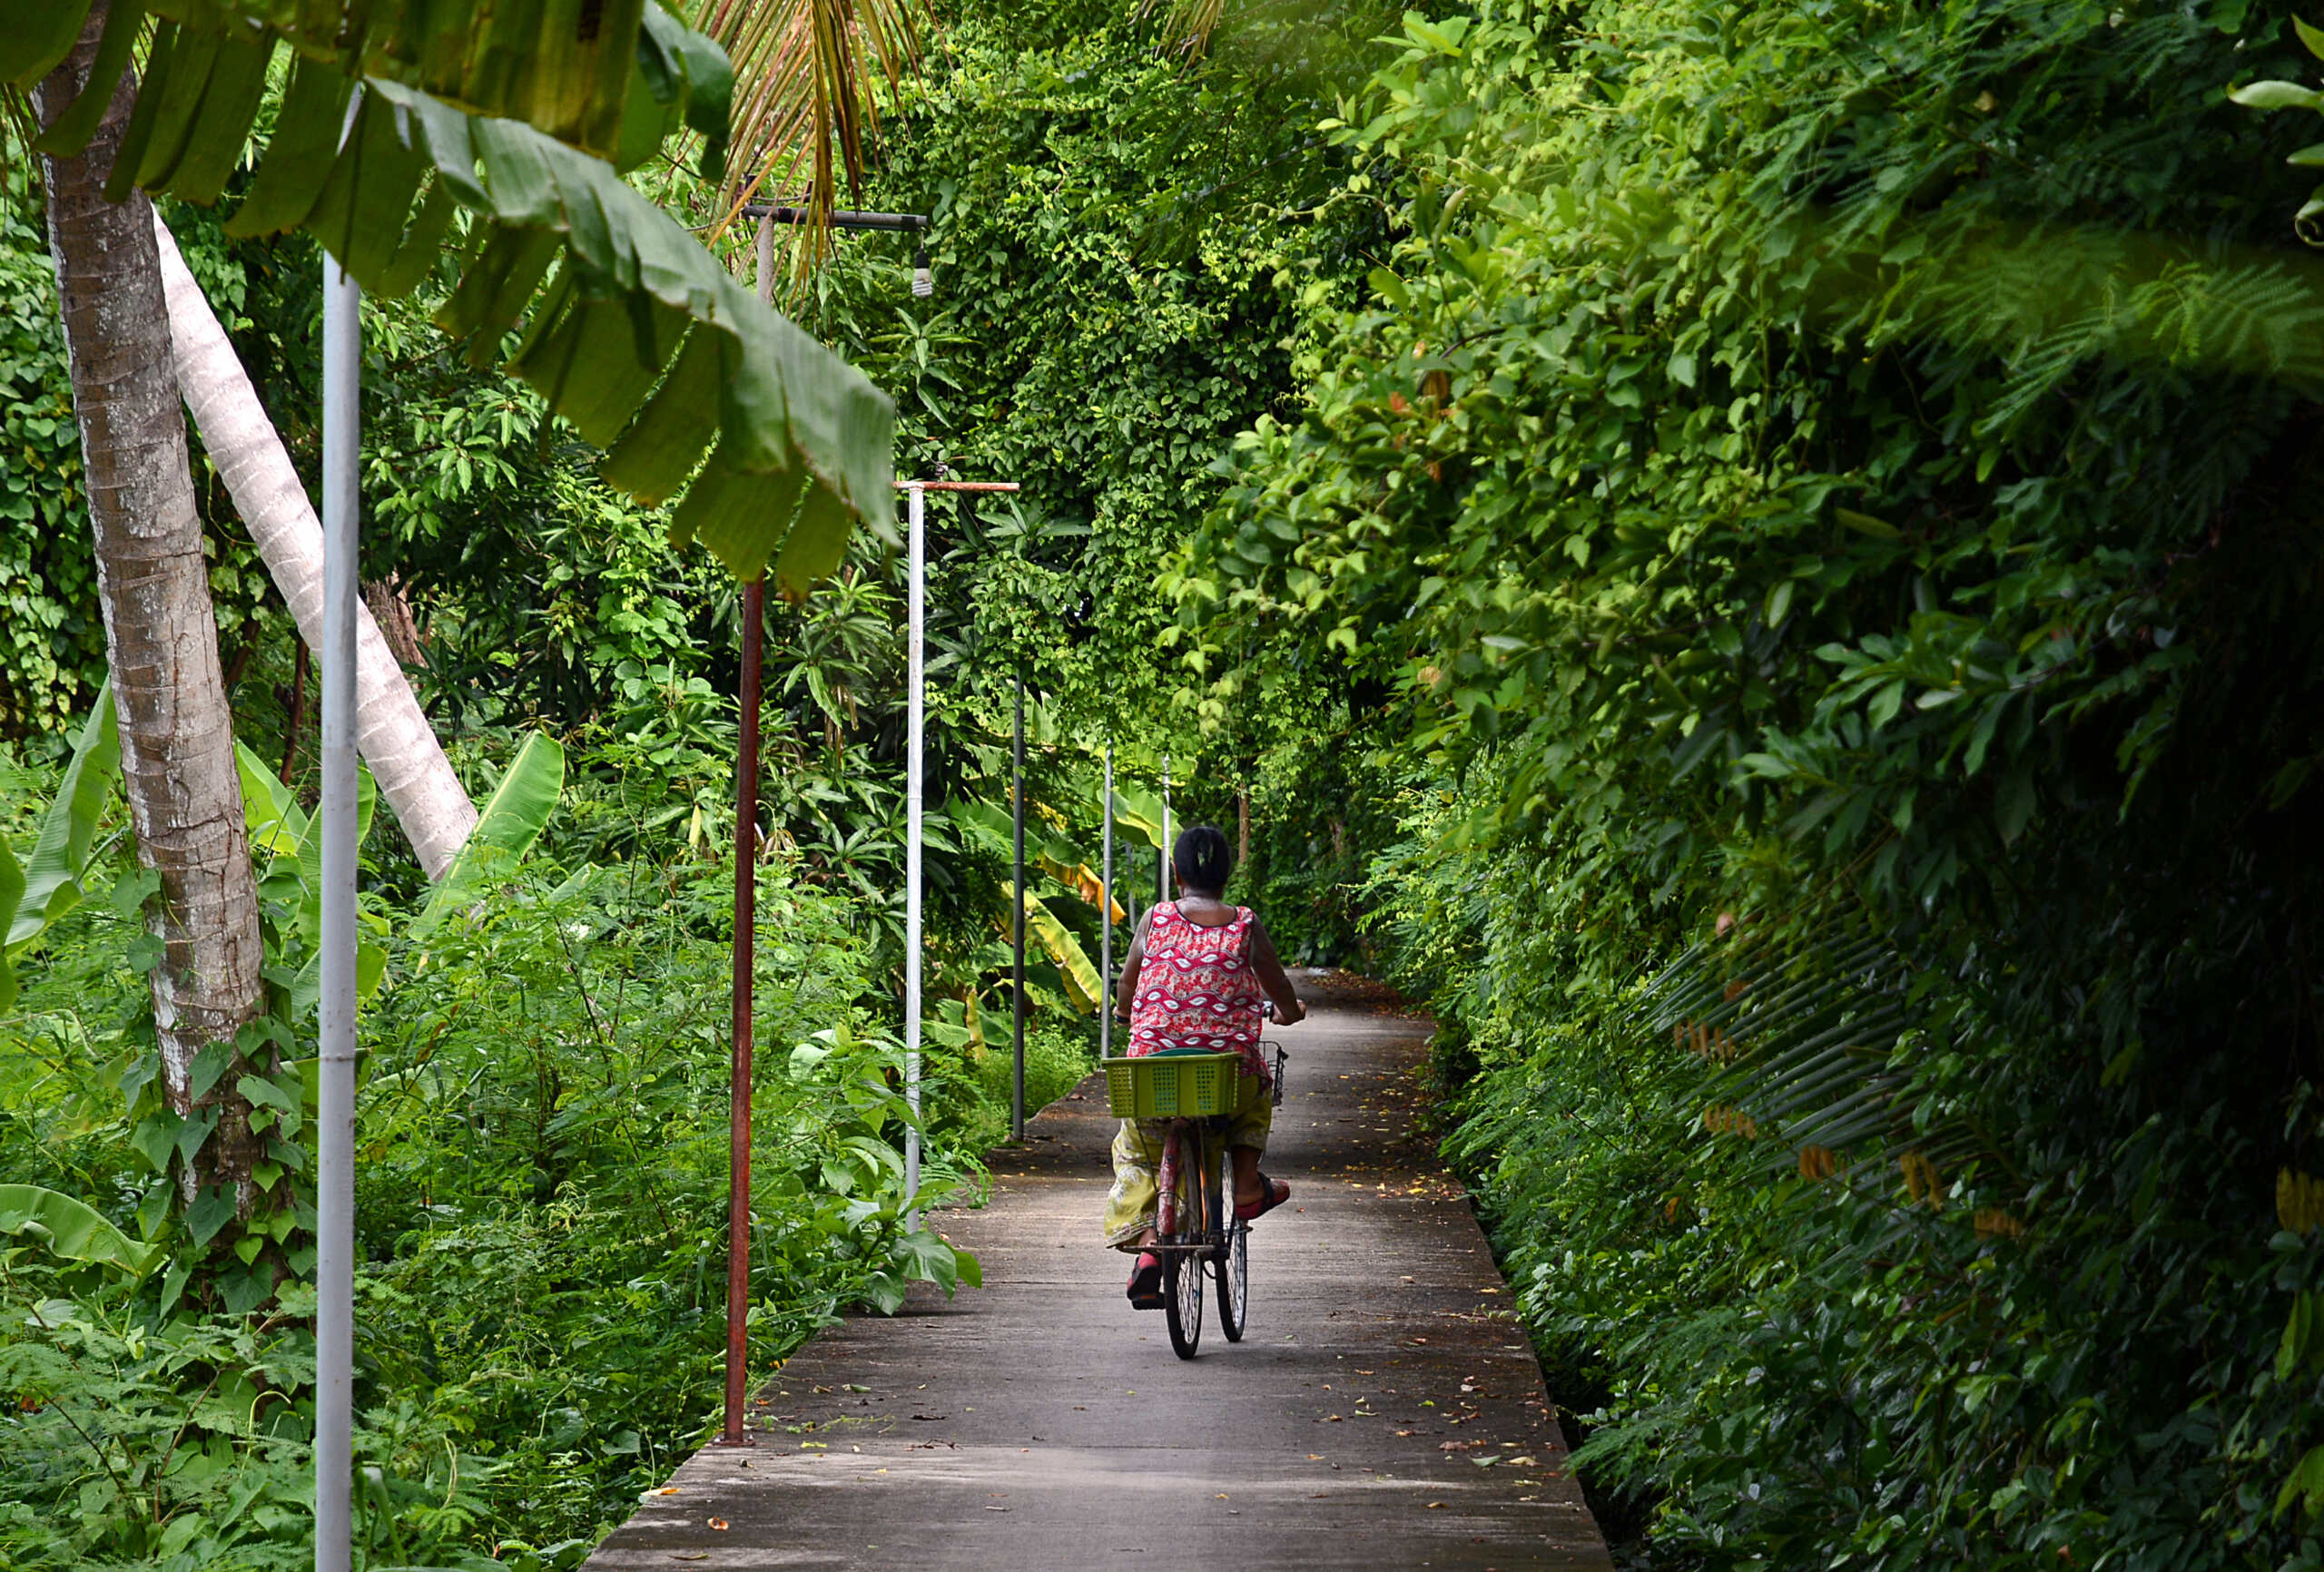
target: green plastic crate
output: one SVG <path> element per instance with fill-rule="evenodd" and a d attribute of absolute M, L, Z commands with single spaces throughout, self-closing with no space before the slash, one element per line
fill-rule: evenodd
<path fill-rule="evenodd" d="M 1123 1118 L 1154 1118 L 1213 1116 L 1236 1114 L 1264 1094 L 1258 1079 L 1242 1075 L 1242 1057 L 1236 1054 L 1163 1054 L 1136 1057 L 1115 1057 L 1103 1059 L 1111 1114 Z"/>

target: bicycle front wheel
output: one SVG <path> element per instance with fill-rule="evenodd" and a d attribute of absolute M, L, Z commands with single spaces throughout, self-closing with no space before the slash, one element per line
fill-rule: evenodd
<path fill-rule="evenodd" d="M 1240 1342 L 1245 1332 L 1247 1300 L 1247 1223 L 1238 1218 L 1229 1224 L 1228 1243 L 1215 1262 L 1218 1291 L 1218 1318 L 1222 1331 L 1229 1342 Z"/>

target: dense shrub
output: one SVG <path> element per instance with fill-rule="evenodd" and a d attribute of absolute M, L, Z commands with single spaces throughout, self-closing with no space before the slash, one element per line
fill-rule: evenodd
<path fill-rule="evenodd" d="M 1189 656 L 1233 667 L 1214 702 L 1290 702 L 1328 660 L 1379 695 L 1347 722 L 1404 830 L 1367 850 L 1377 937 L 1448 1018 L 1446 1067 L 1475 1070 L 1454 1148 L 1474 1172 L 1567 1401 L 1590 1409 L 1585 1476 L 1679 1565 L 2267 1567 L 2313 1562 L 2324 1396 L 2311 1356 L 2316 1220 L 2298 1204 L 2316 1139 L 2318 823 L 2309 781 L 2319 717 L 2319 547 L 2309 504 L 2324 298 L 2289 225 L 2303 189 L 2277 162 L 2300 135 L 2227 103 L 2235 81 L 2301 74 L 2281 6 L 1965 1 L 1926 7 L 1603 0 L 1406 19 L 1403 54 L 1342 112 L 1335 139 L 1392 164 L 1398 238 L 1362 300 L 1316 329 L 1305 408 L 1250 432 L 1185 578 Z M 1284 631 L 1246 654 L 1235 644 L 1256 618 Z"/>

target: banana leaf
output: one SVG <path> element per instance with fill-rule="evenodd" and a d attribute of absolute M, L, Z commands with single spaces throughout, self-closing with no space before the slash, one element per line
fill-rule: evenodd
<path fill-rule="evenodd" d="M 24 872 L 5 839 L 0 837 L 0 935 L 5 935 L 10 928 L 25 887 Z M 0 1015 L 12 1008 L 18 993 L 18 982 L 5 943 L 0 943 Z"/>
<path fill-rule="evenodd" d="M 137 1245 L 97 1211 L 76 1199 L 34 1184 L 0 1184 L 0 1234 L 30 1235 L 44 1243 L 52 1253 L 64 1260 L 113 1266 L 135 1277 L 145 1276 L 162 1257 L 162 1245 Z"/>
<path fill-rule="evenodd" d="M 80 903 L 85 893 L 82 883 L 97 830 L 119 770 L 119 744 L 113 697 L 108 681 L 81 730 L 56 793 L 44 817 L 30 856 L 22 871 L 23 889 L 5 930 L 5 948 L 18 950 Z"/>
<path fill-rule="evenodd" d="M 1098 1007 L 1104 984 L 1076 937 L 1039 898 L 1029 893 L 1023 898 L 1027 931 L 1058 966 L 1068 997 L 1077 1010 L 1086 1014 Z M 1003 889 L 1012 899 L 1017 895 L 1012 885 L 1004 880 Z"/>
<path fill-rule="evenodd" d="M 414 939 L 425 939 L 452 913 L 476 901 L 485 882 L 517 863 L 539 838 L 562 791 L 565 760 L 562 745 L 544 733 L 537 733 L 527 740 L 480 813 L 476 827 L 409 931 Z"/>
<path fill-rule="evenodd" d="M 1117 781 L 1113 795 L 1113 816 L 1117 823 L 1136 830 L 1157 850 L 1168 850 L 1164 842 L 1164 824 L 1166 810 L 1159 795 Z"/>
<path fill-rule="evenodd" d="M 637 148 L 650 125 L 652 141 L 624 168 L 634 166 L 681 123 L 705 135 L 705 175 L 720 178 L 732 89 L 732 70 L 722 50 L 648 0 L 609 0 L 580 6 L 568 0 L 372 0 L 362 6 L 300 0 L 120 0 L 108 22 L 132 36 L 148 14 L 187 29 L 172 40 L 190 44 L 203 60 L 214 50 L 241 51 L 281 41 L 303 57 L 420 90 L 471 113 L 517 120 L 596 157 L 615 162 Z M 89 0 L 22 5 L 0 44 L 0 74 L 20 83 L 46 74 L 68 53 L 89 11 Z M 231 117 L 237 96 L 212 77 L 178 85 L 179 103 L 165 123 L 178 136 L 195 112 Z M 98 79 L 108 98 L 125 55 Z M 349 60 L 347 40 L 362 40 L 360 59 Z"/>
<path fill-rule="evenodd" d="M 547 0 L 372 8 L 362 92 L 352 127 L 346 123 L 350 82 L 338 28 L 342 7 L 282 0 L 163 0 L 113 180 L 201 204 L 212 202 L 268 108 L 271 57 L 286 45 L 295 56 L 248 200 L 228 226 L 238 236 L 305 228 L 369 291 L 399 296 L 429 276 L 448 244 L 458 256 L 458 281 L 438 319 L 480 363 L 498 354 L 507 333 L 527 321 L 524 342 L 509 366 L 606 457 L 604 478 L 650 506 L 680 497 L 670 522 L 674 545 L 699 540 L 744 582 L 769 572 L 794 603 L 837 567 L 856 519 L 891 537 L 893 403 L 850 365 L 749 293 L 677 221 L 620 180 L 616 164 L 675 124 L 723 126 L 731 78 L 714 44 L 657 14 L 640 22 L 642 0 L 608 0 L 591 39 L 568 39 L 547 20 Z M 113 12 L 100 74 L 42 140 L 44 150 L 69 155 L 84 144 L 130 52 L 113 57 L 113 25 L 136 31 L 134 5 Z M 0 62 L 21 88 L 47 70 L 64 13 L 85 16 L 86 0 L 28 0 L 31 16 Z M 624 152 L 623 103 L 656 102 L 654 124 L 633 121 Z"/>
<path fill-rule="evenodd" d="M 1068 860 L 1072 854 L 1058 855 L 1056 841 L 1045 846 L 1036 860 L 1041 870 L 1079 897 L 1086 903 L 1104 910 L 1106 906 L 1106 889 L 1102 876 L 1085 861 Z M 1112 903 L 1109 916 L 1116 922 L 1125 920 L 1126 912 L 1118 899 Z"/>

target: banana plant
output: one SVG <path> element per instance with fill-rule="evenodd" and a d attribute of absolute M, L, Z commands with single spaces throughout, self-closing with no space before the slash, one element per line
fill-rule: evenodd
<path fill-rule="evenodd" d="M 681 124 L 706 132 L 705 174 L 716 179 L 733 77 L 723 51 L 645 0 L 575 8 L 543 0 L 395 0 L 288 5 L 249 0 L 114 0 L 88 86 L 40 140 L 39 151 L 69 156 L 84 148 L 123 74 L 144 44 L 135 109 L 107 193 L 119 201 L 133 186 L 206 207 L 217 203 L 261 120 L 273 127 L 229 233 L 250 237 L 305 228 L 369 291 L 400 296 L 431 276 L 453 240 L 460 280 L 437 319 L 483 364 L 529 310 L 529 329 L 508 369 L 533 385 L 586 440 L 607 450 L 604 478 L 651 506 L 684 493 L 671 518 L 674 544 L 699 539 L 745 582 L 768 570 L 793 600 L 840 565 L 853 517 L 891 534 L 893 403 L 858 371 L 746 291 L 676 221 L 620 179 Z M 28 89 L 62 61 L 84 28 L 92 0 L 27 0 L 0 35 L 0 77 Z"/>
<path fill-rule="evenodd" d="M 563 745 L 543 732 L 527 739 L 478 816 L 478 824 L 408 931 L 414 940 L 425 940 L 450 916 L 475 904 L 487 883 L 520 861 L 540 837 L 561 795 L 566 763 Z"/>
<path fill-rule="evenodd" d="M 321 815 L 306 813 L 292 792 L 252 750 L 238 742 L 236 752 L 247 828 L 262 897 L 287 905 L 293 912 L 293 929 L 303 941 L 307 958 L 292 982 L 293 1016 L 303 1015 L 319 998 L 320 973 L 321 895 Z M 383 946 L 359 935 L 357 946 L 357 987 L 359 998 L 370 997 L 384 977 L 387 953 Z M 358 769 L 357 845 L 368 836 L 376 801 L 375 786 L 369 770 Z"/>
<path fill-rule="evenodd" d="M 1039 898 L 1028 891 L 1022 899 L 1027 929 L 1059 968 L 1069 999 L 1077 1010 L 1086 1014 L 1098 1007 L 1104 985 L 1079 941 Z M 1003 888 L 1013 899 L 1016 893 L 1013 884 L 1004 881 Z"/>
<path fill-rule="evenodd" d="M 53 924 L 80 904 L 87 893 L 82 881 L 97 849 L 97 834 L 119 766 L 119 744 L 109 682 L 78 733 L 57 793 L 44 813 L 28 862 L 20 864 L 5 840 L 0 840 L 0 1011 L 12 1007 L 18 991 L 15 960 Z"/>
<path fill-rule="evenodd" d="M 1116 823 L 1135 830 L 1158 850 L 1168 850 L 1165 841 L 1165 824 L 1167 811 L 1159 795 L 1118 780 L 1113 791 L 1112 812 Z M 1101 811 L 1103 792 L 1099 792 Z"/>
<path fill-rule="evenodd" d="M 0 1234 L 34 1238 L 63 1261 L 109 1266 L 137 1279 L 146 1276 L 167 1253 L 164 1243 L 138 1244 L 87 1204 L 45 1187 L 23 1184 L 0 1184 Z"/>

